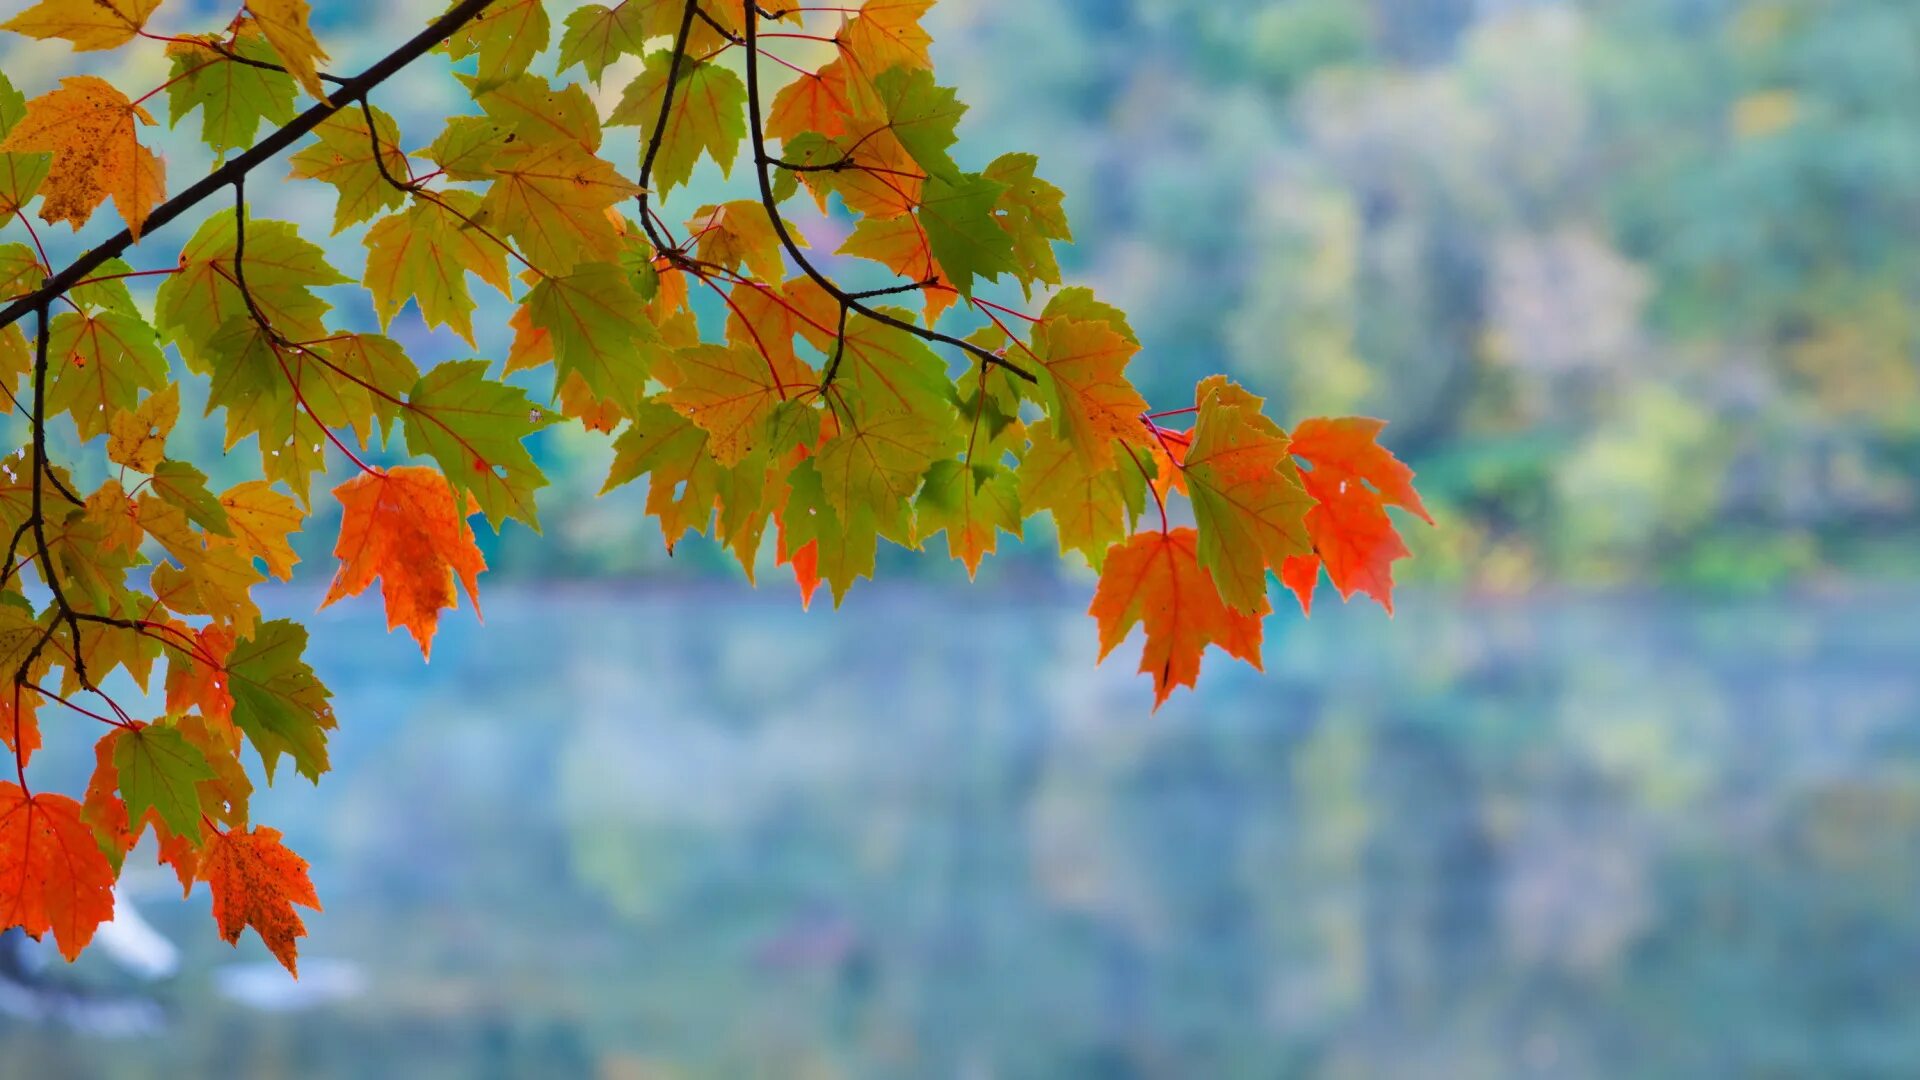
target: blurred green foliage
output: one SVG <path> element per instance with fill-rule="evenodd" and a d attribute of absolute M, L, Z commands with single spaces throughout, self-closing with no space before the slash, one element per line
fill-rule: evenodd
<path fill-rule="evenodd" d="M 1561 579 L 1590 585 L 1673 581 L 1741 589 L 1832 571 L 1903 573 L 1908 559 L 1887 556 L 1915 525 L 1920 378 L 1913 296 L 1920 277 L 1920 7 L 1904 0 L 1606 0 L 1584 4 L 1418 0 L 1282 0 L 1247 9 L 1190 0 L 1038 5 L 996 0 L 959 19 L 956 79 L 999 86 L 970 135 L 1044 147 L 1075 203 L 1082 258 L 1076 267 L 1136 315 L 1160 391 L 1220 366 L 1278 397 L 1282 415 L 1358 411 L 1389 418 L 1392 445 L 1414 462 L 1443 519 L 1409 573 L 1502 589 Z M 1069 41 L 1035 73 L 1016 69 L 1014 41 Z"/>

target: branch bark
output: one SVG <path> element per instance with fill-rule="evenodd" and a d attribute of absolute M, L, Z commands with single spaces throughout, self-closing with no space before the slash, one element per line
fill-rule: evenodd
<path fill-rule="evenodd" d="M 489 5 L 493 0 L 462 0 L 420 33 L 355 77 L 342 81 L 330 100 L 319 103 L 154 210 L 147 218 L 144 232 L 157 230 L 289 147 L 334 114 L 349 105 L 453 35 Z M 0 310 L 0 329 L 9 325 L 63 294 L 107 262 L 124 254 L 135 242 L 130 230 L 123 230 L 99 246 L 90 250 L 36 290 Z"/>
<path fill-rule="evenodd" d="M 997 354 L 965 340 L 887 315 L 863 303 L 857 294 L 848 293 L 813 265 L 795 242 L 779 211 L 772 189 L 769 167 L 777 162 L 767 152 L 760 103 L 758 68 L 758 5 L 751 0 L 744 0 L 746 68 L 749 124 L 754 163 L 762 200 L 774 230 L 788 254 L 806 275 L 843 306 L 879 323 L 908 332 L 925 340 L 957 347 L 1030 383 L 1039 382 L 1033 373 Z M 698 0 L 689 0 L 689 9 L 697 8 Z"/>

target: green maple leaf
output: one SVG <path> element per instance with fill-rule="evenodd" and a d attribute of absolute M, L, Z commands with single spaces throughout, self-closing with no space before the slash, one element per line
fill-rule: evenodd
<path fill-rule="evenodd" d="M 425 374 L 409 395 L 403 425 L 409 452 L 434 457 L 456 492 L 471 493 L 496 531 L 506 518 L 515 518 L 539 530 L 533 492 L 548 482 L 521 440 L 556 421 L 557 416 L 539 408 L 519 388 L 484 378 L 488 366 L 483 360 L 443 363 Z"/>
<path fill-rule="evenodd" d="M 601 494 L 645 476 L 650 477 L 646 511 L 659 519 L 669 552 L 686 532 L 705 532 L 717 498 L 721 470 L 708 449 L 709 434 L 673 408 L 655 401 L 644 401 L 635 409 L 632 421 L 614 441 L 615 458 Z"/>
<path fill-rule="evenodd" d="M 982 175 L 1007 186 L 996 203 L 997 221 L 1013 242 L 1014 273 L 1029 296 L 1034 282 L 1056 285 L 1061 281 L 1060 269 L 1052 246 L 1053 241 L 1071 241 L 1072 233 L 1063 207 L 1064 195 L 1058 188 L 1035 176 L 1038 160 L 1033 154 L 1011 153 L 997 158 Z"/>
<path fill-rule="evenodd" d="M 338 193 L 334 223 L 335 232 L 407 203 L 407 194 L 388 179 L 404 184 L 410 175 L 405 154 L 399 148 L 399 131 L 391 117 L 377 108 L 372 110 L 375 123 L 370 130 L 365 114 L 357 108 L 333 113 L 314 130 L 317 141 L 291 156 L 291 177 L 321 180 L 335 187 Z M 376 156 L 374 133 L 378 133 L 378 152 Z M 254 238 L 249 224 L 249 242 Z"/>
<path fill-rule="evenodd" d="M 873 84 L 883 106 L 890 130 L 928 175 L 950 176 L 959 172 L 948 150 L 957 140 L 956 126 L 968 107 L 959 102 L 954 89 L 936 85 L 931 70 L 901 66 L 887 70 L 874 78 Z"/>
<path fill-rule="evenodd" d="M 298 771 L 315 782 L 329 767 L 326 742 L 328 730 L 335 726 L 329 693 L 302 658 L 309 637 L 305 628 L 284 618 L 260 624 L 251 638 L 236 644 L 226 661 L 230 692 L 234 700 L 233 720 L 258 750 L 270 781 L 281 754 L 291 756 Z"/>
<path fill-rule="evenodd" d="M 354 429 L 363 447 L 377 428 L 384 437 L 402 413 L 405 394 L 419 381 L 418 369 L 397 342 L 379 334 L 340 334 L 312 348 L 326 358 L 329 366 L 301 361 L 299 369 L 302 393 L 316 418 L 329 427 Z"/>
<path fill-rule="evenodd" d="M 1266 572 L 1269 567 L 1278 573 L 1287 557 L 1313 555 L 1314 548 L 1305 517 L 1315 502 L 1300 482 L 1285 433 L 1260 411 L 1263 400 L 1221 379 L 1206 391 L 1183 463 L 1198 534 L 1196 552 L 1199 564 L 1209 572 L 1226 604 L 1249 614 L 1263 614 L 1267 606 Z"/>
<path fill-rule="evenodd" d="M 154 331 L 139 315 L 109 310 L 97 314 L 63 313 L 52 320 L 49 340 L 50 380 L 46 405 L 50 411 L 70 413 L 83 439 L 104 433 L 112 412 L 136 408 L 140 389 L 159 391 L 167 382 L 167 366 Z"/>
<path fill-rule="evenodd" d="M 253 145 L 261 121 L 277 127 L 294 119 L 295 81 L 283 71 L 225 59 L 208 48 L 182 43 L 168 49 L 172 62 L 172 80 L 168 85 L 170 125 L 174 126 L 197 108 L 201 114 L 201 139 L 218 155 Z M 252 28 L 239 34 L 229 47 L 237 55 L 260 64 L 278 65 L 279 58 L 262 34 Z"/>
<path fill-rule="evenodd" d="M 995 217 L 996 205 L 1007 186 L 980 174 L 963 173 L 950 176 L 935 173 L 924 184 L 918 215 L 932 251 L 951 283 L 964 296 L 970 296 L 975 276 L 996 280 L 1001 272 L 1017 272 L 1019 268 L 1013 257 L 1013 241 Z"/>
<path fill-rule="evenodd" d="M 702 152 L 708 155 L 728 174 L 746 134 L 746 86 L 737 74 L 716 64 L 683 59 L 669 115 L 654 164 L 650 187 L 662 193 L 688 181 Z M 673 53 L 663 50 L 647 55 L 644 71 L 628 85 L 608 122 L 610 126 L 639 126 L 646 141 L 658 120 Z"/>
<path fill-rule="evenodd" d="M 945 415 L 905 413 L 870 415 L 857 406 L 842 410 L 842 431 L 822 444 L 814 460 L 827 501 L 844 522 L 858 520 L 863 511 L 871 516 L 882 534 L 904 545 L 912 543 L 908 504 L 934 460 L 955 449 L 960 439 L 950 407 Z"/>
<path fill-rule="evenodd" d="M 558 70 L 565 71 L 577 64 L 582 65 L 591 81 L 598 83 L 607 67 L 624 55 L 644 56 L 646 40 L 673 32 L 672 25 L 662 25 L 661 14 L 671 14 L 667 5 L 643 2 L 622 2 L 611 8 L 598 4 L 585 5 L 568 15 L 559 47 Z"/>
<path fill-rule="evenodd" d="M 857 578 L 873 578 L 880 530 L 870 508 L 862 506 L 849 518 L 842 519 L 827 498 L 815 462 L 810 459 L 797 466 L 789 476 L 790 489 L 784 514 L 786 551 L 792 552 L 812 542 L 817 546 L 819 574 L 830 584 L 837 608 Z"/>
<path fill-rule="evenodd" d="M 469 271 L 505 295 L 511 295 L 512 284 L 505 250 L 468 224 L 479 210 L 480 198 L 469 191 L 448 191 L 429 198 L 417 198 L 406 211 L 381 218 L 368 232 L 364 241 L 369 250 L 364 280 L 384 329 L 409 299 L 416 303 L 427 326 L 449 325 L 472 345 L 474 338 L 471 315 L 477 305 L 467 287 L 466 276 Z"/>
<path fill-rule="evenodd" d="M 1072 443 L 1055 435 L 1052 423 L 1030 427 L 1031 445 L 1017 470 L 1018 496 L 1025 513 L 1052 512 L 1061 553 L 1077 549 L 1095 570 L 1101 569 L 1109 548 L 1128 534 L 1130 521 L 1136 520 L 1145 509 L 1146 483 L 1139 470 L 1126 460 L 1106 469 L 1093 468 Z"/>
<path fill-rule="evenodd" d="M 1022 513 L 1014 474 L 996 465 L 979 464 L 971 465 L 953 458 L 933 462 L 915 504 L 918 535 L 924 539 L 945 531 L 950 557 L 965 563 L 972 577 L 985 555 L 993 552 L 997 544 L 997 531 L 1004 531 L 1018 538 L 1022 533 Z"/>
<path fill-rule="evenodd" d="M 492 178 L 492 163 L 517 135 L 513 125 L 507 121 L 485 116 L 456 116 L 448 118 L 446 126 L 430 145 L 419 153 L 439 167 L 451 181 L 484 181 Z"/>
<path fill-rule="evenodd" d="M 217 778 L 204 754 L 171 725 L 150 725 L 117 733 L 113 747 L 113 760 L 129 817 L 137 831 L 148 809 L 156 812 L 169 829 L 198 843 L 201 838 L 201 805 L 197 783 Z"/>
<path fill-rule="evenodd" d="M 646 315 L 645 304 L 624 267 L 607 263 L 586 263 L 564 276 L 547 276 L 536 283 L 525 302 L 533 326 L 548 331 L 552 338 L 558 382 L 564 382 L 569 374 L 578 373 L 597 397 L 623 404 L 640 400 L 659 335 Z"/>
<path fill-rule="evenodd" d="M 209 371 L 209 343 L 231 319 L 249 315 L 243 297 L 234 282 L 233 258 L 237 239 L 236 218 L 230 209 L 211 216 L 200 227 L 181 252 L 178 271 L 164 279 L 155 296 L 156 324 L 166 341 L 177 345 L 191 368 L 202 373 Z M 331 307 L 312 290 L 350 281 L 327 263 L 321 248 L 300 237 L 293 223 L 253 219 L 248 222 L 244 269 L 249 290 L 260 311 L 280 333 L 293 340 L 315 340 L 327 335 L 321 316 Z"/>
<path fill-rule="evenodd" d="M 207 478 L 200 470 L 186 463 L 168 459 L 161 462 L 149 480 L 149 488 L 162 499 L 183 511 L 191 521 L 212 533 L 223 536 L 231 536 L 231 528 L 225 507 L 207 488 Z"/>
<path fill-rule="evenodd" d="M 51 153 L 0 153 L 0 226 L 6 225 L 37 192 L 49 173 L 52 161 Z M 4 137 L 26 114 L 25 97 L 0 73 L 0 138 Z M 10 289 L 7 295 L 15 295 Z"/>

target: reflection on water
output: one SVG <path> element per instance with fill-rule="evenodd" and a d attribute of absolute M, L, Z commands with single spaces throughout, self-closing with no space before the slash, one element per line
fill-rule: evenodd
<path fill-rule="evenodd" d="M 137 898 L 150 921 L 183 948 L 181 975 L 152 992 L 170 1016 L 163 1035 L 112 1042 L 0 1021 L 0 1076 L 1149 1077 L 1910 1074 L 1920 1066 L 1920 888 L 1920 615 L 1911 597 L 1710 607 L 1645 599 L 1476 606 L 1448 596 L 1409 596 L 1398 619 L 1331 604 L 1307 632 L 1274 618 L 1267 676 L 1212 661 L 1203 688 L 1149 715 L 1150 689 L 1120 657 L 1097 669 L 1083 598 L 868 589 L 840 613 L 794 611 L 786 596 L 722 590 L 624 596 L 492 594 L 484 630 L 456 617 L 423 670 L 405 638 L 380 634 L 376 604 L 317 617 L 317 666 L 340 693 L 334 774 L 318 789 L 289 778 L 256 805 L 311 861 L 328 913 L 311 918 L 298 989 L 264 976 L 252 938 L 237 955 L 214 938 L 202 895 L 183 903 L 156 871 Z M 67 977 L 112 992 L 125 978 L 90 954 Z"/>

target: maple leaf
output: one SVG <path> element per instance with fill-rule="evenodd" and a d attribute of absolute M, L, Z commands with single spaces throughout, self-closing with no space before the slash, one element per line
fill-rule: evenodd
<path fill-rule="evenodd" d="M 46 151 L 54 155 L 42 192 L 41 218 L 49 223 L 70 222 L 76 231 L 109 196 L 137 240 L 149 211 L 164 195 L 164 164 L 138 140 L 134 121 L 154 125 L 152 116 L 103 79 L 89 75 L 63 78 L 61 88 L 27 102 L 25 115 L 0 141 L 0 151 Z"/>
<path fill-rule="evenodd" d="M 1146 635 L 1140 671 L 1154 676 L 1157 709 L 1178 685 L 1195 686 L 1204 650 L 1212 644 L 1260 669 L 1261 619 L 1234 610 L 1223 602 L 1210 576 L 1200 567 L 1196 553 L 1197 535 L 1191 527 L 1164 532 L 1144 532 L 1114 546 L 1107 555 L 1090 612 L 1099 624 L 1101 660 L 1126 639 L 1133 627 L 1144 624 Z"/>
<path fill-rule="evenodd" d="M 465 276 L 470 271 L 504 295 L 511 295 L 512 285 L 505 250 L 485 237 L 471 223 L 480 206 L 479 197 L 469 192 L 451 191 L 415 200 L 405 212 L 381 218 L 364 238 L 369 251 L 364 279 L 384 330 L 408 299 L 415 302 L 427 327 L 449 325 L 471 344 L 475 341 L 471 315 L 477 305 L 468 289 Z"/>
<path fill-rule="evenodd" d="M 635 410 L 631 423 L 614 442 L 615 457 L 601 494 L 647 475 L 650 479 L 645 511 L 658 518 L 670 554 L 684 533 L 704 531 L 712 515 L 718 492 L 720 468 L 709 448 L 710 435 L 691 420 L 662 403 L 642 402 Z"/>
<path fill-rule="evenodd" d="M 846 116 L 852 113 L 848 83 L 848 66 L 842 59 L 836 59 L 812 72 L 802 74 L 784 87 L 775 95 L 765 122 L 765 133 L 768 138 L 785 141 L 806 133 L 815 133 L 830 139 L 846 133 Z"/>
<path fill-rule="evenodd" d="M 176 636 L 192 646 L 172 654 L 165 684 L 167 710 L 170 714 L 179 715 L 197 707 L 207 719 L 231 726 L 234 701 L 228 685 L 226 664 L 236 642 L 232 631 L 215 623 L 195 631 L 176 630 Z"/>
<path fill-rule="evenodd" d="M 647 39 L 672 34 L 675 28 L 673 5 L 645 0 L 623 0 L 612 8 L 599 4 L 588 4 L 568 14 L 558 52 L 558 70 L 564 71 L 577 64 L 582 65 L 590 80 L 598 84 L 606 68 L 623 56 L 643 56 Z"/>
<path fill-rule="evenodd" d="M 982 175 L 1005 186 L 995 206 L 995 222 L 1008 236 L 1012 244 L 1012 271 L 1029 296 L 1034 283 L 1057 285 L 1061 282 L 1060 268 L 1052 249 L 1052 241 L 1072 241 L 1072 232 L 1064 210 L 1064 192 L 1034 175 L 1039 161 L 1033 154 L 1009 153 L 996 158 Z"/>
<path fill-rule="evenodd" d="M 1013 258 L 1013 241 L 994 213 L 1007 186 L 981 174 L 935 174 L 926 179 L 917 213 L 928 238 L 929 247 L 951 283 L 964 296 L 971 296 L 975 276 L 997 281 L 999 273 L 1019 270 Z"/>
<path fill-rule="evenodd" d="M 711 157 L 728 175 L 739 147 L 746 136 L 746 88 L 738 75 L 720 65 L 689 60 L 682 62 L 672 102 L 654 163 L 652 181 L 661 193 L 688 181 L 702 152 Z M 643 72 L 629 83 L 607 124 L 611 126 L 638 126 L 649 136 L 658 121 L 674 54 L 664 49 L 647 55 Z"/>
<path fill-rule="evenodd" d="M 356 108 L 333 113 L 313 130 L 317 141 L 290 156 L 290 177 L 321 180 L 335 187 L 338 193 L 334 222 L 334 233 L 407 202 L 407 193 L 395 184 L 405 184 L 410 176 L 406 155 L 399 148 L 398 126 L 383 110 L 372 109 L 374 123 L 370 129 L 365 114 Z"/>
<path fill-rule="evenodd" d="M 646 383 L 658 337 L 627 271 L 609 262 L 577 265 L 569 275 L 542 277 L 529 293 L 525 304 L 532 326 L 549 334 L 557 372 L 562 378 L 576 372 L 595 395 L 621 403 L 638 401 Z"/>
<path fill-rule="evenodd" d="M 0 28 L 42 40 L 58 38 L 70 41 L 75 52 L 117 48 L 138 35 L 162 0 L 43 0 L 1 24 Z"/>
<path fill-rule="evenodd" d="M 1291 452 L 1311 466 L 1301 476 L 1304 487 L 1316 502 L 1305 517 L 1315 551 L 1343 600 L 1360 591 L 1373 598 L 1392 613 L 1392 562 L 1411 555 L 1386 512 L 1385 505 L 1400 505 L 1432 525 L 1432 519 L 1412 485 L 1413 471 L 1376 443 L 1385 422 L 1368 418 L 1308 419 L 1296 427 Z M 1304 592 L 1295 587 L 1305 607 L 1311 595 L 1311 577 L 1303 567 L 1295 571 L 1307 581 Z"/>
<path fill-rule="evenodd" d="M 335 726 L 328 692 L 302 658 L 309 637 L 305 628 L 284 618 L 260 624 L 252 635 L 233 646 L 225 661 L 229 691 L 233 699 L 232 720 L 258 751 L 271 781 L 281 753 L 292 757 L 299 772 L 315 781 L 329 768 L 325 733 Z"/>
<path fill-rule="evenodd" d="M 504 130 L 496 140 L 485 139 L 486 128 L 466 124 L 458 125 L 450 118 L 447 142 L 434 152 L 444 154 L 461 152 L 458 174 L 451 165 L 448 172 L 454 179 L 489 180 L 489 174 L 472 175 L 482 162 L 522 139 L 534 144 L 569 139 L 590 152 L 598 151 L 603 137 L 598 109 L 583 87 L 571 82 L 557 88 L 540 76 L 522 74 L 490 88 L 474 88 L 475 100 L 486 113 L 486 119 Z M 461 76 L 471 86 L 473 81 Z"/>
<path fill-rule="evenodd" d="M 957 138 L 956 126 L 968 108 L 958 100 L 954 89 L 936 85 L 931 70 L 901 66 L 880 72 L 872 81 L 889 130 L 924 171 L 931 176 L 945 176 L 959 173 L 949 152 Z"/>
<path fill-rule="evenodd" d="M 295 83 L 278 65 L 276 56 L 256 23 L 249 20 L 237 25 L 230 43 L 216 37 L 185 38 L 168 44 L 167 54 L 173 64 L 168 88 L 170 126 L 176 126 L 189 112 L 200 109 L 202 140 L 218 154 L 251 146 L 261 121 L 280 127 L 294 117 Z M 216 44 L 249 62 L 230 59 L 213 48 Z"/>
<path fill-rule="evenodd" d="M 1124 369 L 1140 347 L 1108 322 L 1052 315 L 1035 326 L 1031 354 L 1041 367 L 1040 378 L 1059 435 L 1085 457 L 1095 471 L 1113 466 L 1115 458 L 1114 441 L 1139 446 L 1151 441 L 1139 418 L 1148 410 L 1145 401 L 1124 375 Z"/>
<path fill-rule="evenodd" d="M 291 76 L 314 97 L 323 101 L 327 99 L 324 82 L 320 78 L 317 65 L 330 59 L 313 34 L 309 24 L 309 6 L 306 0 L 248 0 L 247 8 Z"/>
<path fill-rule="evenodd" d="M 499 227 L 518 243 L 524 256 L 545 274 L 566 274 L 582 263 L 616 261 L 622 250 L 621 232 L 607 212 L 611 207 L 641 193 L 642 189 L 619 175 L 611 165 L 570 140 L 555 140 L 543 143 L 518 143 L 496 154 L 489 169 L 495 179 L 475 217 L 481 224 Z"/>
<path fill-rule="evenodd" d="M 533 58 L 545 49 L 550 39 L 551 25 L 542 0 L 496 0 L 465 24 L 447 41 L 446 50 L 454 59 L 478 56 L 477 86 L 484 90 L 526 71 Z"/>
<path fill-rule="evenodd" d="M 856 579 L 873 577 L 880 528 L 871 505 L 856 505 L 849 517 L 840 517 L 825 494 L 822 476 L 811 459 L 791 471 L 784 506 L 779 518 L 781 551 L 785 560 L 792 562 L 803 591 L 803 603 L 810 603 L 813 590 L 824 579 L 830 586 L 837 608 Z"/>
<path fill-rule="evenodd" d="M 38 192 L 51 166 L 51 155 L 44 153 L 0 153 L 0 227 L 10 222 Z M 37 285 L 39 277 L 29 280 L 21 276 L 25 272 L 43 273 L 32 253 L 22 245 L 7 245 L 1 250 L 6 253 L 0 260 L 0 284 L 10 296 L 22 291 L 14 286 L 22 284 Z M 26 115 L 26 100 L 0 72 L 0 142 Z M 21 339 L 18 328 L 14 327 L 5 332 L 15 341 Z"/>
<path fill-rule="evenodd" d="M 113 917 L 113 868 L 80 817 L 80 805 L 66 796 L 48 793 L 28 794 L 18 784 L 0 781 L 0 927 L 19 927 L 35 940 L 51 930 L 63 956 L 72 962 L 87 945 L 99 925 Z"/>
<path fill-rule="evenodd" d="M 1288 558 L 1311 555 L 1313 550 L 1305 519 L 1313 501 L 1299 483 L 1285 434 L 1260 412 L 1261 400 L 1217 375 L 1200 383 L 1198 416 L 1184 460 L 1184 470 L 1199 536 L 1198 557 L 1227 603 L 1241 612 L 1260 616 L 1269 610 L 1266 581 L 1268 567 L 1279 572 Z"/>
<path fill-rule="evenodd" d="M 165 340 L 177 345 L 190 366 L 203 373 L 208 371 L 221 332 L 250 322 L 250 314 L 235 282 L 233 260 L 238 236 L 234 212 L 227 209 L 207 218 L 182 250 L 177 272 L 164 278 L 155 295 L 155 324 Z M 278 331 L 295 340 L 315 340 L 327 336 L 322 317 L 330 306 L 312 290 L 350 281 L 327 263 L 321 248 L 302 238 L 292 223 L 252 218 L 247 224 L 246 275 L 253 303 Z"/>
<path fill-rule="evenodd" d="M 218 500 L 234 537 L 249 555 L 263 559 L 272 575 L 291 581 L 293 565 L 299 561 L 288 539 L 291 533 L 298 531 L 306 517 L 295 500 L 276 492 L 266 481 L 247 481 L 228 489 Z"/>
<path fill-rule="evenodd" d="M 143 400 L 135 410 L 117 410 L 109 421 L 108 457 L 110 461 L 148 474 L 156 472 L 164 455 L 165 442 L 179 416 L 178 384 L 168 383 L 165 387 Z"/>
<path fill-rule="evenodd" d="M 839 351 L 841 359 L 835 385 L 849 387 L 867 409 L 876 412 L 899 412 L 932 415 L 950 403 L 955 393 L 944 362 L 915 334 L 857 313 L 847 317 L 844 335 L 835 335 L 838 303 L 809 279 L 790 283 L 785 297 L 801 318 L 795 327 L 813 347 L 830 356 Z"/>
<path fill-rule="evenodd" d="M 935 0 L 865 0 L 858 14 L 846 23 L 839 36 L 846 52 L 864 70 L 876 75 L 896 66 L 931 67 L 929 48 L 933 39 L 918 23 L 933 6 Z"/>
<path fill-rule="evenodd" d="M 1022 513 L 1014 474 L 994 465 L 972 465 L 951 459 L 933 462 L 915 504 L 920 536 L 927 537 L 946 531 L 949 556 L 966 564 L 970 578 L 975 575 L 982 560 L 996 549 L 998 530 L 1020 538 Z"/>
<path fill-rule="evenodd" d="M 1324 488 L 1346 483 L 1364 482 L 1377 492 L 1383 502 L 1409 510 L 1430 525 L 1434 522 L 1412 485 L 1414 472 L 1377 443 L 1378 435 L 1386 425 L 1384 420 L 1351 417 L 1338 419 L 1318 418 L 1301 421 L 1292 434 L 1292 453 L 1310 463 L 1315 485 Z"/>
<path fill-rule="evenodd" d="M 380 578 L 388 617 L 388 629 L 406 625 L 428 658 L 441 610 L 457 608 L 456 579 L 478 612 L 477 575 L 487 568 L 453 489 L 441 474 L 429 468 L 402 466 L 383 473 L 366 473 L 333 489 L 344 510 L 335 556 L 342 561 L 322 606 L 359 594 Z"/>
<path fill-rule="evenodd" d="M 216 777 L 204 754 L 171 725 L 157 724 L 119 729 L 106 737 L 114 741 L 113 761 L 130 820 L 139 823 L 151 809 L 172 832 L 198 842 L 201 837 L 201 808 L 197 784 Z"/>
<path fill-rule="evenodd" d="M 903 278 L 913 281 L 936 282 L 946 276 L 933 254 L 926 230 L 916 216 L 909 215 L 890 219 L 862 218 L 839 249 L 839 253 L 875 260 Z M 961 298 L 955 289 L 929 284 L 923 288 L 925 322 L 930 328 L 945 311 Z"/>
<path fill-rule="evenodd" d="M 430 455 L 439 463 L 456 492 L 471 494 L 496 530 L 510 516 L 538 529 L 533 492 L 548 482 L 521 440 L 556 421 L 556 417 L 534 406 L 521 389 L 484 378 L 488 366 L 483 360 L 441 364 L 422 377 L 409 395 L 404 420 L 409 451 Z"/>
<path fill-rule="evenodd" d="M 813 372 L 790 353 L 763 355 L 742 346 L 701 345 L 678 351 L 673 357 L 664 400 L 711 435 L 708 450 L 720 465 L 731 466 L 772 440 L 766 425 L 776 405 L 815 383 Z"/>
<path fill-rule="evenodd" d="M 910 540 L 907 530 L 896 524 L 906 517 L 907 501 L 915 494 L 933 461 L 952 450 L 958 442 L 950 408 L 947 415 L 884 412 L 872 416 L 857 408 L 846 411 L 840 432 L 823 442 L 814 459 L 827 501 L 843 521 L 858 521 L 863 511 L 872 515 L 882 534 L 904 544 Z"/>
<path fill-rule="evenodd" d="M 1129 523 L 1144 511 L 1145 482 L 1138 469 L 1124 461 L 1106 469 L 1090 469 L 1086 457 L 1054 433 L 1052 424 L 1029 428 L 1031 445 L 1018 470 L 1018 498 L 1026 513 L 1052 512 L 1061 551 L 1078 550 L 1096 571 L 1102 568 L 1109 547 L 1127 533 Z"/>
<path fill-rule="evenodd" d="M 380 334 L 340 334 L 296 350 L 290 365 L 292 379 L 297 382 L 309 412 L 319 422 L 331 428 L 347 427 L 355 432 L 364 447 L 376 432 L 384 438 L 405 409 L 404 396 L 419 380 L 418 369 L 397 342 Z"/>
<path fill-rule="evenodd" d="M 702 260 L 732 269 L 744 266 L 755 277 L 771 282 L 778 282 L 786 275 L 782 243 L 763 204 L 757 200 L 738 200 L 719 205 L 704 206 L 686 223 Z M 789 233 L 800 247 L 807 246 L 804 238 L 790 228 Z"/>
<path fill-rule="evenodd" d="M 280 832 L 265 826 L 216 832 L 208 841 L 200 866 L 200 879 L 208 883 L 212 896 L 212 911 L 222 939 L 236 946 L 243 930 L 251 925 L 275 957 L 297 978 L 297 939 L 306 935 L 305 925 L 292 906 L 296 904 L 321 911 L 321 906 L 310 881 L 307 862 L 282 845 Z"/>
<path fill-rule="evenodd" d="M 11 686 L 0 687 L 0 739 L 17 755 L 23 767 L 42 744 L 37 720 L 39 696 L 15 679 L 45 633 L 44 627 L 38 622 L 30 605 L 16 594 L 0 594 L 0 674 L 11 680 Z M 43 657 L 35 663 L 37 669 L 46 667 L 51 662 Z M 30 679 L 40 674 L 39 669 L 27 673 Z"/>
<path fill-rule="evenodd" d="M 95 314 L 67 312 L 53 319 L 49 343 L 51 367 L 47 409 L 71 414 L 83 439 L 105 432 L 114 411 L 136 409 L 140 390 L 159 391 L 167 385 L 166 363 L 153 330 L 138 316 L 112 311 Z"/>

